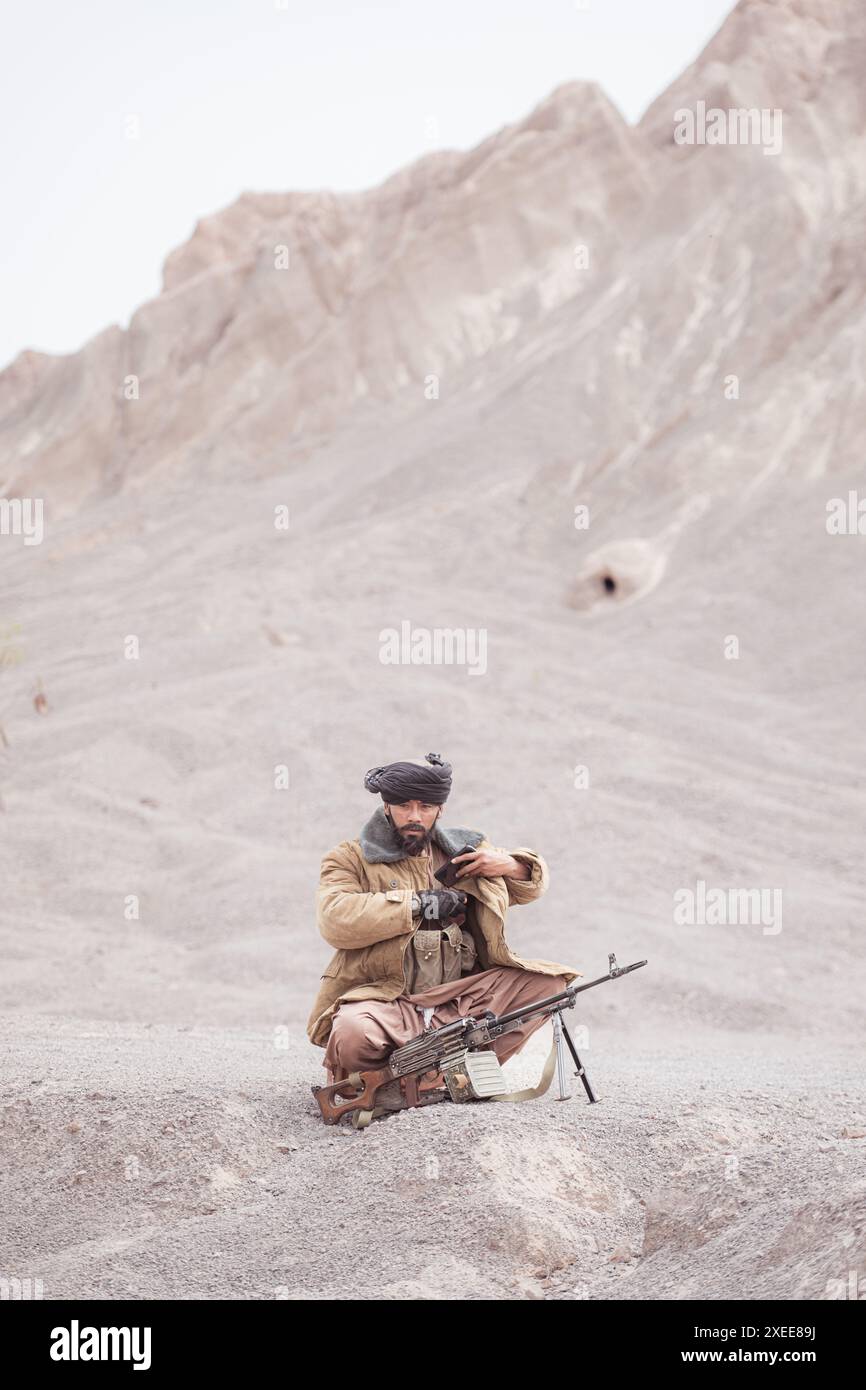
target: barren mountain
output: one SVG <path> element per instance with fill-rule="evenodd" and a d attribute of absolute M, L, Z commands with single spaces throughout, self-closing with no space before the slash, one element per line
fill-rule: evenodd
<path fill-rule="evenodd" d="M 866 1273 L 863 1153 L 864 836 L 862 535 L 828 531 L 827 502 L 864 491 L 865 10 L 859 0 L 743 0 L 697 60 L 631 128 L 595 84 L 571 82 L 471 151 L 430 154 L 368 192 L 244 193 L 166 258 L 161 294 L 68 357 L 24 351 L 0 375 L 1 497 L 45 499 L 42 543 L 0 533 L 0 839 L 5 1116 L 0 1273 L 44 1277 L 46 1297 L 696 1297 L 828 1298 L 828 1282 Z M 320 856 L 358 831 L 377 804 L 361 786 L 367 767 L 433 749 L 455 765 L 446 823 L 476 827 L 502 847 L 534 846 L 551 866 L 549 894 L 508 916 L 515 949 L 601 974 L 609 951 L 648 968 L 590 994 L 576 1021 L 588 1029 L 587 1067 L 605 1102 L 432 1108 L 376 1122 L 364 1135 L 325 1130 L 308 1091 L 324 1074 L 303 1029 L 329 951 L 312 920 Z M 487 668 L 381 663 L 381 631 L 411 626 L 486 632 Z M 676 142 L 677 113 L 699 107 L 779 112 L 781 145 Z M 675 896 L 703 881 L 712 888 L 780 893 L 775 922 L 679 924 Z M 535 1080 L 548 1043 L 542 1035 L 507 1067 L 519 1082 Z M 424 1175 L 433 1139 L 443 1183 Z"/>

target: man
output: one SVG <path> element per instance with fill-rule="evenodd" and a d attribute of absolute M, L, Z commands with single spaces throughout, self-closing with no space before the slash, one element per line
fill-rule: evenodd
<path fill-rule="evenodd" d="M 367 790 L 383 799 L 356 840 L 344 841 L 323 858 L 317 897 L 317 924 L 324 939 L 335 948 L 307 1024 L 309 1040 L 324 1049 L 329 1085 L 353 1071 L 379 1067 L 393 1050 L 425 1030 L 489 1008 L 498 1015 L 559 992 L 582 973 L 553 961 L 522 959 L 507 944 L 504 931 L 507 907 L 532 901 L 546 891 L 549 879 L 546 862 L 530 848 L 510 852 L 493 847 L 481 832 L 462 828 L 443 829 L 439 823 L 451 786 L 451 766 L 432 752 L 421 762 L 397 762 L 369 770 L 363 782 Z M 537 1017 L 492 1044 L 501 1063 L 517 1052 L 545 1019 Z M 453 889 L 443 888 L 433 873 L 455 856 L 460 872 Z M 442 1087 L 438 1072 L 422 1081 L 422 1090 Z"/>

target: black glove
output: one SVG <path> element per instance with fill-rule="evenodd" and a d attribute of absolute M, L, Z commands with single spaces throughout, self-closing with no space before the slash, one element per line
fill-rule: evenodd
<path fill-rule="evenodd" d="M 416 895 L 420 903 L 420 911 L 425 929 L 435 930 L 439 926 L 447 924 L 448 920 L 464 911 L 467 903 L 467 894 L 455 889 L 444 888 L 435 890 L 424 890 Z"/>

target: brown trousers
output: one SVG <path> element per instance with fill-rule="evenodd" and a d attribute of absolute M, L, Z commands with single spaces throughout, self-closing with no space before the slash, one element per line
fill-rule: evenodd
<path fill-rule="evenodd" d="M 445 983 L 423 993 L 402 995 L 391 1001 L 367 1000 L 343 1001 L 334 1014 L 323 1062 L 329 1072 L 340 1074 L 379 1067 L 393 1050 L 423 1032 L 424 1020 L 418 1006 L 435 1008 L 430 1024 L 439 1026 L 488 1009 L 499 1015 L 563 991 L 567 982 L 561 977 L 510 967 L 497 967 Z M 519 1051 L 534 1032 L 548 1020 L 539 1015 L 496 1039 L 492 1046 L 501 1064 Z"/>

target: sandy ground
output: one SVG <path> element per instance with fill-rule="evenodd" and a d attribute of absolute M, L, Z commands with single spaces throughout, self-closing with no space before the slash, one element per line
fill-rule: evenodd
<path fill-rule="evenodd" d="M 854 1049 L 812 1059 L 804 1048 L 770 1049 L 762 1037 L 743 1035 L 736 1050 L 707 1036 L 688 1049 L 661 1048 L 636 1038 L 628 1049 L 607 1037 L 583 1057 L 601 1101 L 590 1107 L 580 1088 L 564 1103 L 549 1095 L 515 1107 L 444 1105 L 378 1120 L 365 1132 L 322 1126 L 306 1084 L 318 1076 L 295 1040 L 286 1049 L 254 1031 L 112 1025 L 24 1017 L 3 1028 L 4 1264 L 43 1282 L 44 1298 L 379 1299 L 821 1299 L 854 1268 L 864 1277 L 866 1111 L 862 1091 L 862 1059 Z M 517 1082 L 534 1081 L 546 1046 L 547 1031 L 506 1069 Z M 26 1161 L 8 1171 L 9 1148 Z"/>
<path fill-rule="evenodd" d="M 6 567 L 11 611 L 23 614 L 24 662 L 2 673 L 6 696 L 0 903 L 3 1125 L 0 1135 L 0 1273 L 42 1279 L 45 1296 L 467 1298 L 816 1298 L 864 1267 L 863 866 L 866 801 L 855 750 L 863 649 L 843 597 L 856 582 L 856 552 L 813 539 L 807 588 L 794 621 L 782 541 L 734 558 L 708 534 L 677 549 L 669 577 L 645 601 L 582 617 L 561 602 L 566 551 L 522 554 L 519 569 L 482 550 L 445 568 L 435 589 L 409 559 L 399 600 L 368 559 L 369 536 L 352 519 L 299 529 L 288 551 L 263 542 L 264 483 L 242 509 L 214 492 L 207 524 L 194 494 L 166 517 L 157 499 L 142 502 L 136 518 L 148 544 L 110 537 L 129 522 L 122 497 L 46 542 L 26 572 Z M 509 911 L 507 935 L 520 955 L 565 961 L 591 977 L 605 972 L 608 952 L 649 966 L 586 996 L 587 1066 L 604 1104 L 438 1107 L 377 1122 L 366 1135 L 325 1128 L 308 1089 L 323 1073 L 303 1029 L 330 950 L 316 930 L 312 904 L 321 855 L 358 831 L 376 803 L 360 785 L 369 765 L 441 750 L 456 768 L 446 824 L 473 826 L 503 847 L 532 846 L 549 862 L 552 886 L 540 901 Z M 382 667 L 377 658 L 380 627 L 409 613 L 443 625 L 456 615 L 489 627 L 490 671 L 477 680 L 458 667 Z M 781 890 L 782 924 L 677 925 L 673 895 L 703 879 L 711 886 Z M 513 1061 L 518 1084 L 535 1083 L 548 1043 Z M 726 664 L 720 643 L 731 630 L 741 635 L 743 658 Z M 727 522 L 759 536 L 763 516 L 745 509 Z M 142 636 L 140 661 L 118 657 L 128 631 Z M 506 499 L 485 535 L 512 523 Z M 31 695 L 38 674 L 49 705 L 40 715 Z M 274 789 L 277 765 L 289 767 L 289 789 Z M 589 788 L 574 787 L 574 766 L 589 768 Z"/>

